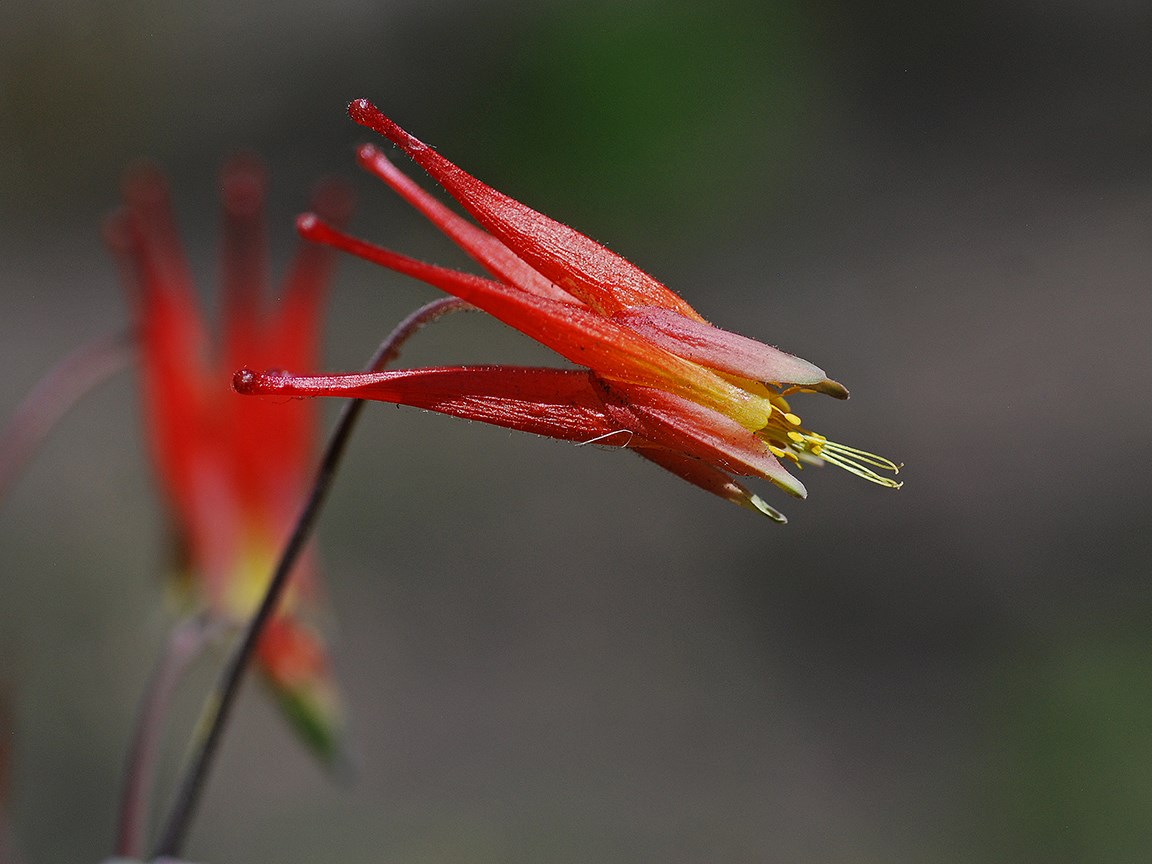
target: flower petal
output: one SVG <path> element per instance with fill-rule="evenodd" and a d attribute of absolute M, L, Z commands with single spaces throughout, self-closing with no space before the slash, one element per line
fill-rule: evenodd
<path fill-rule="evenodd" d="M 664 388 L 728 413 L 749 429 L 763 429 L 772 409 L 767 401 L 736 386 L 703 367 L 667 352 L 637 333 L 583 307 L 532 295 L 498 282 L 421 262 L 336 231 L 308 213 L 298 219 L 298 229 L 306 237 L 341 249 L 433 285 L 480 308 L 575 363 L 591 368 L 603 377 L 641 385 Z"/>
<path fill-rule="evenodd" d="M 782 524 L 788 523 L 784 515 L 723 471 L 700 459 L 660 447 L 638 446 L 632 448 L 641 456 L 702 489 Z"/>
<path fill-rule="evenodd" d="M 292 616 L 278 615 L 270 620 L 257 648 L 260 666 L 288 719 L 306 744 L 331 768 L 344 768 L 348 757 L 344 749 L 344 719 L 340 696 L 333 678 L 324 644 L 320 636 L 311 626 Z"/>
<path fill-rule="evenodd" d="M 674 354 L 715 369 L 754 380 L 779 384 L 818 385 L 829 381 L 823 370 L 808 361 L 747 337 L 680 315 L 672 310 L 656 307 L 633 307 L 616 312 L 612 318 L 637 332 Z"/>
<path fill-rule="evenodd" d="M 234 377 L 233 388 L 246 395 L 360 398 L 404 405 L 562 440 L 588 443 L 627 432 L 623 445 L 643 452 L 645 456 L 703 488 L 771 516 L 775 511 L 723 473 L 721 469 L 768 478 L 799 498 L 805 494 L 804 486 L 788 474 L 759 440 L 733 422 L 694 403 L 648 388 L 610 388 L 588 371 L 530 367 L 474 366 L 429 368 L 316 376 L 299 376 L 281 371 L 240 370 Z"/>
<path fill-rule="evenodd" d="M 297 369 L 317 369 L 324 318 L 322 309 L 336 257 L 334 250 L 301 240 L 283 283 L 278 303 L 270 304 L 263 322 L 264 352 L 258 365 Z M 307 479 L 306 467 L 311 463 L 319 417 L 314 406 L 292 406 L 290 411 L 266 404 L 263 412 L 247 415 L 254 431 L 255 447 L 260 451 L 247 454 L 249 460 L 260 460 L 265 467 L 266 501 L 296 501 Z M 316 209 L 337 224 L 344 224 L 351 213 L 352 199 L 346 187 L 338 183 L 325 183 L 316 189 L 311 202 Z M 256 365 L 250 360 L 220 370 L 219 381 L 226 381 L 239 365 Z"/>
<path fill-rule="evenodd" d="M 701 317 L 683 299 L 641 269 L 582 234 L 536 211 L 481 182 L 408 133 L 383 114 L 369 100 L 359 99 L 348 105 L 353 120 L 385 136 L 417 162 L 490 232 L 501 240 L 518 256 L 547 278 L 603 314 L 610 314 L 628 306 L 639 305 L 669 308 L 689 317 Z"/>
<path fill-rule="evenodd" d="M 457 214 L 427 192 L 402 172 L 383 154 L 371 145 L 363 145 L 358 152 L 360 165 L 386 183 L 425 216 L 476 261 L 498 279 L 534 294 L 565 302 L 580 302 L 577 298 L 557 286 L 523 261 L 498 239 Z"/>
<path fill-rule="evenodd" d="M 759 476 L 769 480 L 790 494 L 802 498 L 807 494 L 804 485 L 787 471 L 763 441 L 727 416 L 692 401 L 658 389 L 610 383 L 602 386 L 609 392 L 603 394 L 607 406 L 624 404 L 629 414 L 640 419 L 642 436 L 671 449 L 689 454 L 736 474 Z"/>
<path fill-rule="evenodd" d="M 234 378 L 234 388 L 241 393 L 251 395 L 328 396 L 366 399 L 401 404 L 563 440 L 586 442 L 622 430 L 607 415 L 587 371 L 503 366 L 429 368 L 320 376 L 296 376 L 278 371 L 260 373 L 242 369 Z"/>
<path fill-rule="evenodd" d="M 335 260 L 333 251 L 313 243 L 302 242 L 287 272 L 279 301 L 270 312 L 275 317 L 268 330 L 270 363 L 288 368 L 312 369 L 317 365 L 318 343 L 323 321 L 322 305 L 326 297 Z M 311 199 L 312 210 L 329 223 L 341 228 L 347 223 L 352 211 L 352 194 L 342 182 L 325 182 L 317 187 Z"/>
<path fill-rule="evenodd" d="M 268 272 L 264 210 L 266 179 L 263 167 L 257 157 L 247 154 L 235 157 L 225 165 L 221 181 L 221 196 L 223 204 L 221 270 L 222 280 L 221 287 L 224 330 L 223 365 L 232 369 L 245 364 L 272 362 L 263 354 L 262 313 L 267 294 Z"/>
<path fill-rule="evenodd" d="M 166 487 L 185 527 L 193 520 L 197 507 L 197 466 L 215 453 L 203 420 L 208 374 L 207 358 L 208 342 L 186 259 L 175 228 L 167 184 L 157 170 L 143 167 L 129 176 L 124 187 L 125 206 L 108 220 L 105 233 L 108 244 L 117 258 L 136 310 L 141 350 L 142 401 L 158 475 Z"/>

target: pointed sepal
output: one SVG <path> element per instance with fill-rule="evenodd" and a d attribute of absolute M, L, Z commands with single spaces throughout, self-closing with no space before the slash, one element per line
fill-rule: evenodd
<path fill-rule="evenodd" d="M 603 314 L 610 314 L 628 306 L 639 305 L 660 306 L 690 317 L 700 317 L 682 298 L 635 265 L 579 232 L 521 203 L 483 183 L 401 128 L 369 101 L 361 98 L 349 104 L 349 113 L 352 119 L 389 139 L 421 166 L 488 230 L 543 276 Z"/>

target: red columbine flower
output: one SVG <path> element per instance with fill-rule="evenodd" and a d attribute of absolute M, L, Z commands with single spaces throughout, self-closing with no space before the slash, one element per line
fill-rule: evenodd
<path fill-rule="evenodd" d="M 240 623 L 254 611 L 294 523 L 311 478 L 316 406 L 298 401 L 285 404 L 235 398 L 228 385 L 232 369 L 245 365 L 315 367 L 321 308 L 332 263 L 331 251 L 303 243 L 275 304 L 268 303 L 263 216 L 264 176 L 252 158 L 237 158 L 224 169 L 222 181 L 224 212 L 222 290 L 223 337 L 214 344 L 200 311 L 186 260 L 179 244 L 164 180 L 152 170 L 138 171 L 126 184 L 124 207 L 110 220 L 109 239 L 121 262 L 134 305 L 140 343 L 142 400 L 148 439 L 182 559 L 179 576 L 186 594 L 218 620 Z M 299 732 L 324 757 L 335 756 L 340 722 L 338 702 L 318 632 L 299 615 L 315 596 L 314 564 L 307 559 L 295 575 L 292 590 L 261 644 L 258 663 Z M 348 215 L 346 196 L 331 187 L 319 193 L 314 206 L 339 223 Z"/>
<path fill-rule="evenodd" d="M 367 100 L 357 100 L 348 109 L 354 120 L 384 135 L 434 177 L 483 227 L 461 218 L 415 184 L 370 145 L 360 149 L 359 162 L 418 209 L 494 277 L 490 279 L 427 264 L 346 235 L 309 213 L 297 223 L 303 235 L 432 284 L 495 316 L 583 368 L 568 370 L 493 366 L 426 369 L 313 377 L 241 370 L 234 384 L 243 393 L 348 396 L 406 404 L 566 440 L 599 441 L 625 446 L 700 487 L 782 522 L 783 516 L 730 475 L 761 476 L 800 498 L 806 494 L 803 485 L 785 469 L 785 463 L 832 463 L 873 482 L 895 488 L 901 484 L 877 471 L 898 472 L 898 466 L 883 457 L 841 445 L 805 428 L 785 398 L 797 392 L 820 392 L 846 399 L 847 390 L 809 362 L 762 343 L 710 325 L 679 296 L 629 262 L 586 237 L 482 183 L 396 125 Z"/>

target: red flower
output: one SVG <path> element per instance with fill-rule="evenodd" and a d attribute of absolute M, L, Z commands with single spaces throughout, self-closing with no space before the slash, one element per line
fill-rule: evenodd
<path fill-rule="evenodd" d="M 754 340 L 712 326 L 675 293 L 621 257 L 588 238 L 485 185 L 400 128 L 365 99 L 350 104 L 352 118 L 388 138 L 427 171 L 480 223 L 481 228 L 458 216 L 410 180 L 371 145 L 360 149 L 360 164 L 396 190 L 490 273 L 490 279 L 427 264 L 348 236 L 309 213 L 297 223 L 303 235 L 429 283 L 484 310 L 584 368 L 569 370 L 485 366 L 310 377 L 241 370 L 233 385 L 242 393 L 347 396 L 406 404 L 567 440 L 617 442 L 706 490 L 783 522 L 783 516 L 730 475 L 762 476 L 800 498 L 807 493 L 783 463 L 833 463 L 882 486 L 897 487 L 901 484 L 874 469 L 896 473 L 899 467 L 885 458 L 834 443 L 804 427 L 785 398 L 796 392 L 820 392 L 846 399 L 848 391 L 811 363 Z"/>
<path fill-rule="evenodd" d="M 268 303 L 263 216 L 264 174 L 252 158 L 237 158 L 223 172 L 222 340 L 214 344 L 199 308 L 186 258 L 180 248 L 164 180 L 153 170 L 138 171 L 126 183 L 124 207 L 110 219 L 108 235 L 131 291 L 141 348 L 141 395 L 148 439 L 182 560 L 179 575 L 184 594 L 219 620 L 237 624 L 251 615 L 262 594 L 310 484 L 316 419 L 315 406 L 299 402 L 284 404 L 235 398 L 228 385 L 231 370 L 243 365 L 315 367 L 321 310 L 332 263 L 331 251 L 303 243 L 275 305 Z M 325 757 L 335 756 L 340 722 L 338 701 L 319 634 L 301 615 L 315 599 L 314 561 L 306 559 L 296 573 L 289 596 L 259 648 L 260 667 L 299 731 Z M 314 206 L 338 223 L 346 217 L 349 204 L 342 192 L 331 187 L 319 193 Z"/>

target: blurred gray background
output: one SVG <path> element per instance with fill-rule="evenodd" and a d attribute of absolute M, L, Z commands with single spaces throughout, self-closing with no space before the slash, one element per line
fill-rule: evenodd
<path fill-rule="evenodd" d="M 444 264 L 462 261 L 449 243 L 354 166 L 353 146 L 372 137 L 344 117 L 345 102 L 363 95 L 481 178 L 606 242 L 679 291 L 713 321 L 812 359 L 853 390 L 851 403 L 806 397 L 798 410 L 819 431 L 906 462 L 906 488 L 893 494 L 831 469 L 805 473 L 807 503 L 767 493 L 793 520 L 783 529 L 715 500 L 623 452 L 574 447 L 404 409 L 372 406 L 319 527 L 340 669 L 361 754 L 359 781 L 335 785 L 297 747 L 257 686 L 245 691 L 187 853 L 206 862 L 1145 862 L 1152 854 L 1152 411 L 1147 394 L 1152 314 L 1152 10 L 1133 0 L 944 3 L 742 2 L 228 2 L 14 0 L 0 28 L 0 411 L 6 415 L 45 369 L 77 343 L 125 324 L 124 298 L 98 232 L 126 166 L 144 156 L 166 166 L 206 298 L 215 286 L 217 165 L 241 146 L 263 152 L 271 169 L 273 253 L 282 265 L 294 244 L 292 221 L 318 176 L 346 176 L 358 192 L 355 232 Z M 97 861 L 110 850 L 120 766 L 137 697 L 170 620 L 161 583 L 166 550 L 128 373 L 86 399 L 56 431 L 0 509 L 0 677 L 11 708 L 9 810 L 25 862 Z M 327 368 L 357 368 L 392 324 L 434 292 L 350 259 L 339 269 L 328 325 Z M 479 316 L 461 316 L 421 335 L 406 362 L 552 361 L 518 334 Z M 202 662 L 184 689 L 168 742 L 162 782 L 172 782 L 199 701 L 220 659 Z"/>

